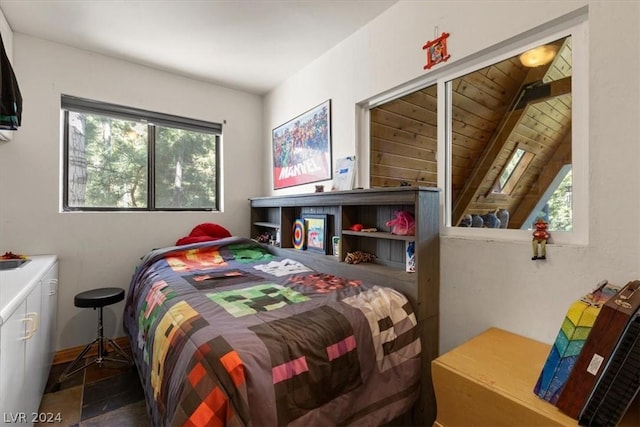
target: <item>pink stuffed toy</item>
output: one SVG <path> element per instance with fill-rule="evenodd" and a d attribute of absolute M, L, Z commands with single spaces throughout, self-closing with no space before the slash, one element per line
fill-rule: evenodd
<path fill-rule="evenodd" d="M 413 216 L 410 212 L 406 211 L 396 211 L 394 214 L 395 218 L 386 222 L 386 226 L 391 227 L 391 233 L 398 235 L 415 235 L 415 221 Z"/>

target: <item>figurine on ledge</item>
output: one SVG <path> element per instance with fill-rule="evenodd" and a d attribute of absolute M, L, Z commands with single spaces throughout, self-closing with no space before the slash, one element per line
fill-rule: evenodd
<path fill-rule="evenodd" d="M 531 260 L 546 259 L 546 244 L 549 238 L 550 238 L 550 234 L 547 230 L 548 225 L 542 218 L 538 218 L 534 226 L 534 230 L 532 234 L 533 237 L 532 242 L 533 256 Z"/>

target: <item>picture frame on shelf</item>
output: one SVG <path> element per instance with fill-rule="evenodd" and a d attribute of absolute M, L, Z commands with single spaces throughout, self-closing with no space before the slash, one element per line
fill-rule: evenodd
<path fill-rule="evenodd" d="M 331 179 L 332 175 L 331 126 L 331 100 L 329 99 L 272 130 L 273 176 L 274 189 L 278 189 Z"/>
<path fill-rule="evenodd" d="M 307 250 L 321 253 L 328 254 L 330 249 L 329 240 L 329 231 L 328 214 L 303 213 L 302 218 L 304 222 L 306 246 Z"/>

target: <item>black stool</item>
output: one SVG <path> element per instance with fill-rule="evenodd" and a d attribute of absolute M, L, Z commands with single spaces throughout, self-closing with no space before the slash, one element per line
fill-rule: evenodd
<path fill-rule="evenodd" d="M 120 288 L 99 288 L 77 294 L 74 299 L 74 305 L 77 307 L 90 307 L 94 309 L 99 308 L 98 327 L 98 335 L 96 339 L 85 347 L 82 351 L 60 376 L 56 384 L 58 386 L 63 381 L 75 373 L 95 363 L 100 367 L 105 360 L 130 364 L 134 363 L 125 351 L 113 340 L 103 335 L 103 307 L 109 305 L 116 303 L 124 299 L 124 290 Z M 82 366 L 76 367 L 95 343 L 98 343 L 98 350 L 97 357 L 89 362 L 85 362 Z M 107 348 L 108 343 L 124 359 L 107 357 L 108 353 Z"/>

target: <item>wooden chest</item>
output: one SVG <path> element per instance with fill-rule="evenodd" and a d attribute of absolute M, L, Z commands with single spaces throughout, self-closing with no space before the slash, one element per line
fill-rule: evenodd
<path fill-rule="evenodd" d="M 476 337 L 432 361 L 432 374 L 437 406 L 436 426 L 450 427 L 457 426 L 463 427 L 480 426 L 502 427 L 525 426 L 529 427 L 578 426 L 577 421 L 563 413 L 553 405 L 537 396 L 533 390 L 550 349 L 550 345 L 533 340 L 496 328 L 491 328 Z M 639 402 L 637 398 L 619 425 L 638 427 L 640 418 Z"/>

